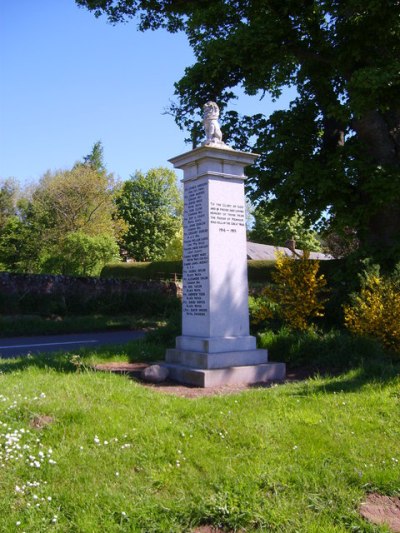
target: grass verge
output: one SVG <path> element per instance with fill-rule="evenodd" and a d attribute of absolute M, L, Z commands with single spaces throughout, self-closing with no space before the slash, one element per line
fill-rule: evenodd
<path fill-rule="evenodd" d="M 201 524 L 209 524 L 229 531 L 330 532 L 378 532 L 386 529 L 368 525 L 358 514 L 357 507 L 369 490 L 393 495 L 400 492 L 399 414 L 400 400 L 399 366 L 381 359 L 365 362 L 335 377 L 325 376 L 266 389 L 257 388 L 233 395 L 188 399 L 167 395 L 145 387 L 126 377 L 92 372 L 88 367 L 93 362 L 117 360 L 154 360 L 163 356 L 165 345 L 150 341 L 140 341 L 119 347 L 79 351 L 81 365 L 74 365 L 71 354 L 0 361 L 0 499 L 1 531 L 118 532 L 126 531 L 169 532 L 191 531 Z"/>

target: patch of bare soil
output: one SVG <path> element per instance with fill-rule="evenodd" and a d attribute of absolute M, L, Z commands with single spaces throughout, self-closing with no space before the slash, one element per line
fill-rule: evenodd
<path fill-rule="evenodd" d="M 41 429 L 49 425 L 54 422 L 54 418 L 50 416 L 44 415 L 37 415 L 32 418 L 30 422 L 30 426 L 35 429 Z"/>
<path fill-rule="evenodd" d="M 109 363 L 104 363 L 95 365 L 93 369 L 100 371 L 106 371 L 114 373 L 123 374 L 128 374 L 134 377 L 138 377 L 143 369 L 144 369 L 150 365 L 143 363 L 132 363 L 114 362 Z"/>
<path fill-rule="evenodd" d="M 193 529 L 192 533 L 223 533 L 223 530 L 216 527 L 210 526 L 201 526 L 194 529 Z"/>
<path fill-rule="evenodd" d="M 394 533 L 400 533 L 400 497 L 392 497 L 381 495 L 376 493 L 372 493 L 367 496 L 366 502 L 363 502 L 360 506 L 359 513 L 368 521 L 378 525 L 386 525 Z"/>
<path fill-rule="evenodd" d="M 121 374 L 126 374 L 135 379 L 139 380 L 143 386 L 165 393 L 188 398 L 194 398 L 206 396 L 225 395 L 256 388 L 267 388 L 276 385 L 276 382 L 272 382 L 252 384 L 240 384 L 219 386 L 203 388 L 185 385 L 169 380 L 156 384 L 146 382 L 141 379 L 141 371 L 150 364 L 142 363 L 130 363 L 112 362 L 110 363 L 98 364 L 94 366 L 94 370 L 105 371 Z M 315 374 L 315 369 L 308 368 L 304 367 L 287 371 L 286 381 L 297 381 L 306 379 Z"/>

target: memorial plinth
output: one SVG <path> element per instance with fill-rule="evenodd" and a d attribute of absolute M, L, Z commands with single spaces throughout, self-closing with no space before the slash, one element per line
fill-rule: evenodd
<path fill-rule="evenodd" d="M 282 363 L 269 363 L 267 350 L 256 349 L 256 340 L 249 332 L 248 288 L 244 180 L 244 168 L 253 163 L 258 155 L 233 150 L 225 147 L 203 146 L 169 160 L 175 167 L 183 170 L 184 198 L 183 294 L 182 317 L 182 335 L 176 339 L 176 348 L 167 350 L 165 363 L 171 378 L 184 383 L 205 387 L 225 384 L 261 382 L 284 379 L 286 366 Z"/>

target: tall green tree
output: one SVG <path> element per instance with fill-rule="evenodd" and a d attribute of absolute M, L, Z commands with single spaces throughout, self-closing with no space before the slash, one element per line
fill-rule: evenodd
<path fill-rule="evenodd" d="M 320 219 L 322 213 L 327 213 L 333 230 L 340 232 L 344 228 L 353 228 L 357 233 L 362 253 L 392 264 L 400 259 L 400 5 L 397 0 L 285 0 L 76 0 L 77 4 L 94 11 L 97 16 L 105 14 L 113 24 L 136 16 L 141 30 L 163 27 L 172 32 L 185 31 L 196 57 L 195 64 L 186 69 L 184 77 L 176 84 L 177 103 L 173 107 L 178 125 L 190 130 L 194 143 L 198 137 L 199 127 L 198 112 L 208 99 L 216 100 L 226 110 L 223 119 L 226 138 L 237 148 L 251 149 L 261 154 L 256 165 L 248 172 L 254 201 L 268 200 L 272 195 L 277 212 L 289 215 L 300 209 L 310 224 Z M 242 117 L 229 109 L 229 103 L 240 85 L 250 95 L 278 97 L 286 86 L 296 86 L 298 95 L 288 110 L 276 112 L 269 117 L 261 115 Z"/>
<path fill-rule="evenodd" d="M 113 234 L 112 216 L 115 209 L 113 201 L 113 182 L 112 177 L 98 172 L 89 165 L 78 164 L 71 170 L 52 173 L 48 172 L 41 179 L 32 196 L 31 202 L 35 215 L 46 230 L 46 239 L 50 242 L 56 242 L 66 234 L 72 232 L 80 231 L 88 235 Z"/>
<path fill-rule="evenodd" d="M 18 188 L 17 184 L 15 180 L 11 178 L 5 180 L 1 180 L 0 185 L 0 233 L 5 225 L 8 219 L 12 216 L 16 214 L 16 197 Z"/>
<path fill-rule="evenodd" d="M 121 244 L 131 257 L 138 261 L 151 261 L 163 258 L 169 244 L 176 236 L 182 223 L 182 195 L 177 183 L 176 174 L 172 170 L 161 167 L 149 170 L 146 174 L 138 171 L 128 180 L 124 183 L 120 192 L 116 199 L 119 215 L 127 225 L 127 230 L 123 236 Z"/>
<path fill-rule="evenodd" d="M 91 152 L 83 158 L 83 163 L 88 166 L 95 170 L 99 173 L 107 173 L 104 164 L 104 150 L 101 141 L 97 141 L 93 146 Z"/>
<path fill-rule="evenodd" d="M 14 272 L 59 273 L 81 275 L 90 275 L 97 274 L 105 263 L 116 258 L 118 227 L 114 197 L 117 186 L 112 175 L 107 173 L 102 160 L 102 148 L 100 143 L 95 143 L 91 154 L 82 162 L 78 162 L 71 170 L 47 172 L 28 195 L 26 190 L 24 195 L 18 202 L 13 211 L 0 231 L 0 260 L 1 268 Z M 0 188 L 0 214 L 7 211 L 2 208 L 2 197 Z"/>

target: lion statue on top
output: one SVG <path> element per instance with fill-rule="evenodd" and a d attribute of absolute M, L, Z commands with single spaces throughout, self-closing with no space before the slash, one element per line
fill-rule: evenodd
<path fill-rule="evenodd" d="M 222 140 L 222 133 L 218 122 L 219 114 L 219 107 L 215 102 L 209 101 L 203 106 L 204 114 L 203 123 L 206 135 L 206 139 L 202 146 L 218 146 L 227 148 L 227 146 Z"/>

